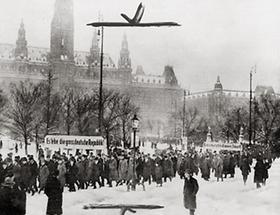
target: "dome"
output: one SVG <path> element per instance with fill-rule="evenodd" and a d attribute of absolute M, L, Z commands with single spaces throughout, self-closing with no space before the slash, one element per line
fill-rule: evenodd
<path fill-rule="evenodd" d="M 216 84 L 215 82 L 214 90 L 223 90 L 223 87 L 220 81 L 220 77 L 218 75 L 217 80 Z"/>

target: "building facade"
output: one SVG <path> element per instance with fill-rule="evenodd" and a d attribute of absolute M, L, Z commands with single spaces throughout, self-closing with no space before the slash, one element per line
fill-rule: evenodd
<path fill-rule="evenodd" d="M 54 8 L 54 13 L 51 24 L 50 33 L 50 48 L 43 48 L 30 46 L 27 39 L 23 21 L 21 23 L 18 32 L 17 39 L 15 44 L 0 44 L 0 77 L 1 87 L 5 90 L 9 90 L 9 83 L 22 81 L 29 79 L 36 83 L 46 79 L 50 68 L 53 72 L 57 81 L 56 86 L 59 91 L 66 84 L 74 82 L 86 90 L 90 90 L 99 86 L 100 62 L 100 50 L 97 30 L 94 33 L 91 46 L 88 52 L 74 50 L 74 31 L 73 0 L 56 0 Z M 178 84 L 176 76 L 171 66 L 166 66 L 161 76 L 147 75 L 139 65 L 136 72 L 132 71 L 131 61 L 128 45 L 128 41 L 126 36 L 124 36 L 121 47 L 118 63 L 116 65 L 108 54 L 104 54 L 103 66 L 104 70 L 103 75 L 104 88 L 114 89 L 130 94 L 133 101 L 140 109 L 141 123 L 140 132 L 142 136 L 150 136 L 154 137 L 168 133 L 169 124 L 168 124 L 170 116 L 182 105 L 183 97 L 183 90 Z"/>
<path fill-rule="evenodd" d="M 249 112 L 250 91 L 230 90 L 224 89 L 219 76 L 218 77 L 213 90 L 191 93 L 189 91 L 185 97 L 186 108 L 197 108 L 200 115 L 204 117 L 208 120 L 212 120 L 216 117 L 220 116 L 228 111 L 237 107 L 241 107 L 248 108 Z M 271 86 L 256 86 L 255 90 L 252 91 L 252 99 L 256 98 L 257 99 L 260 95 L 267 94 L 275 95 L 278 99 L 280 94 L 275 93 Z"/>

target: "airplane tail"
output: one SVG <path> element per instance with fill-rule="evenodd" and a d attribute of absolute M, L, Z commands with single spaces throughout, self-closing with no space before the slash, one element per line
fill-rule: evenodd
<path fill-rule="evenodd" d="M 121 15 L 128 23 L 132 23 L 132 21 L 127 15 L 122 13 Z"/>

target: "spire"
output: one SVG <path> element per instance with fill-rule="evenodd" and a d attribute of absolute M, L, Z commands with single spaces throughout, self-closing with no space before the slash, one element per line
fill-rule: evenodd
<path fill-rule="evenodd" d="M 95 30 L 93 35 L 92 44 L 90 50 L 90 57 L 89 55 L 90 62 L 88 63 L 96 65 L 99 63 L 100 59 L 99 54 L 100 54 L 99 43 L 97 31 Z"/>
<path fill-rule="evenodd" d="M 223 87 L 220 81 L 220 76 L 217 76 L 217 82 L 215 83 L 214 90 L 220 91 L 218 90 L 223 90 Z"/>
<path fill-rule="evenodd" d="M 16 42 L 15 55 L 16 58 L 22 58 L 20 59 L 27 58 L 28 54 L 27 44 L 25 28 L 24 27 L 23 18 L 21 21 L 20 27 L 18 31 L 18 37 Z"/>
<path fill-rule="evenodd" d="M 126 34 L 124 34 L 122 44 L 122 50 L 127 50 L 128 52 L 128 45 L 127 38 Z"/>
<path fill-rule="evenodd" d="M 52 59 L 57 60 L 68 60 L 73 61 L 74 59 L 74 27 L 73 4 L 73 0 L 56 0 L 54 14 L 51 25 L 51 43 L 50 41 L 51 47 L 51 53 Z"/>
<path fill-rule="evenodd" d="M 93 36 L 91 48 L 90 52 L 91 51 L 92 52 L 93 51 L 97 51 L 99 54 L 99 43 L 97 31 L 95 29 Z"/>
<path fill-rule="evenodd" d="M 124 34 L 123 39 L 121 46 L 120 56 L 118 64 L 119 68 L 131 68 L 131 60 L 129 55 L 128 44 L 127 38 L 126 34 Z"/>

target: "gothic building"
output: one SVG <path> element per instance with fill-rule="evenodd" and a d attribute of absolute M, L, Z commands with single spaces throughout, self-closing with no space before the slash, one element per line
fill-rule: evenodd
<path fill-rule="evenodd" d="M 51 22 L 50 35 L 50 48 L 33 47 L 29 45 L 33 41 L 28 41 L 25 30 L 23 21 L 21 22 L 17 37 L 16 44 L 0 44 L 0 77 L 1 87 L 7 91 L 10 83 L 29 79 L 36 82 L 46 79 L 49 69 L 53 71 L 57 81 L 56 85 L 58 90 L 66 84 L 73 81 L 86 90 L 90 90 L 98 87 L 99 82 L 100 60 L 100 51 L 97 31 L 94 32 L 91 46 L 88 52 L 74 50 L 74 15 L 73 0 L 56 0 L 54 10 L 53 18 Z M 104 87 L 119 90 L 130 94 L 135 104 L 140 107 L 141 123 L 140 132 L 142 136 L 157 137 L 161 135 L 167 134 L 170 126 L 168 123 L 170 116 L 182 105 L 183 91 L 178 84 L 175 74 L 171 66 L 166 66 L 161 76 L 149 75 L 145 73 L 140 65 L 134 73 L 132 70 L 132 64 L 130 56 L 127 37 L 125 35 L 121 44 L 121 49 L 117 65 L 108 54 L 104 54 L 103 67 L 104 68 L 103 77 Z"/>

